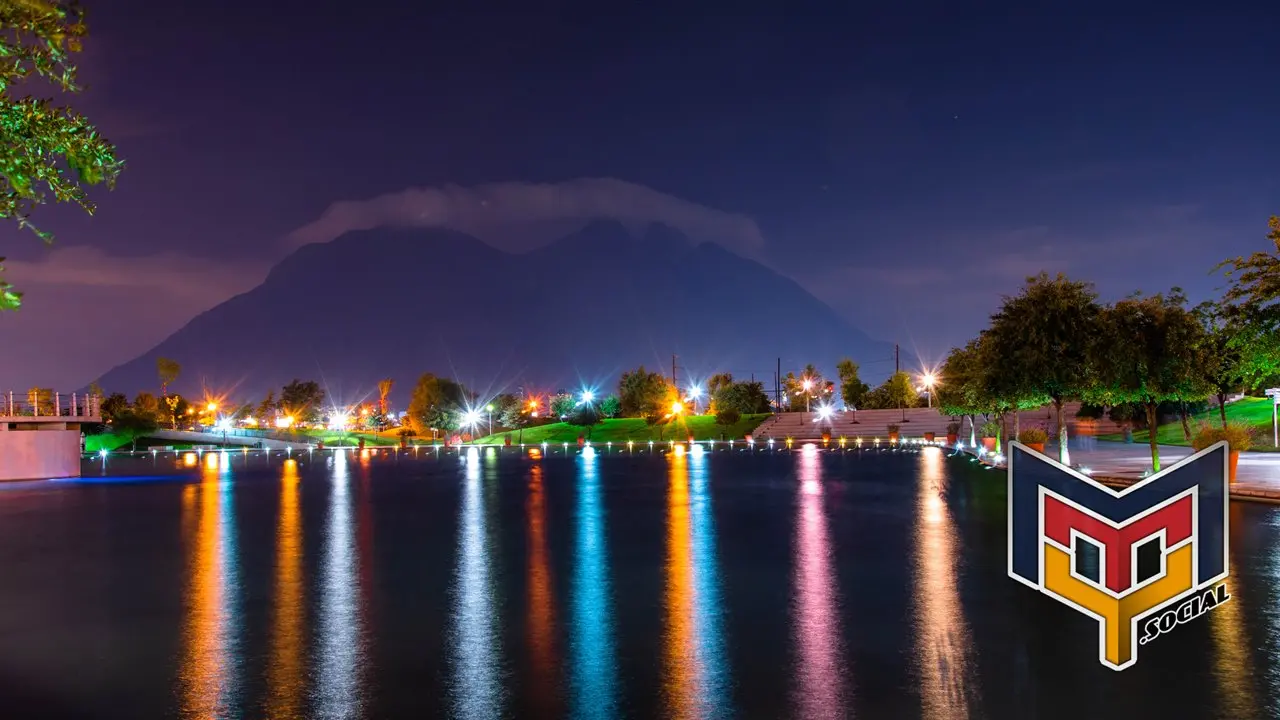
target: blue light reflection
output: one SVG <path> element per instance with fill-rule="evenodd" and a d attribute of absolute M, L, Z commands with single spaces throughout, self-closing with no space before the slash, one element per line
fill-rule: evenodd
<path fill-rule="evenodd" d="M 578 490 L 579 498 L 575 562 L 572 586 L 571 677 L 571 715 L 576 718 L 612 718 L 617 716 L 615 653 L 610 581 L 606 548 L 605 517 L 598 475 L 598 458 L 584 454 L 579 460 Z"/>

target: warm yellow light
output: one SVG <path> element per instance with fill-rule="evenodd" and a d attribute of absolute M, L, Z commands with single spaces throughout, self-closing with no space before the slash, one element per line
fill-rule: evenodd
<path fill-rule="evenodd" d="M 673 402 L 671 409 L 672 414 L 677 414 L 681 413 L 683 409 L 683 405 L 678 401 Z"/>
<path fill-rule="evenodd" d="M 294 418 L 290 416 L 281 416 L 276 419 L 275 424 L 277 428 L 287 428 L 293 425 L 294 421 Z"/>
<path fill-rule="evenodd" d="M 197 457 L 196 453 L 192 452 L 188 452 L 183 455 L 183 464 L 187 467 L 195 467 L 197 463 Z"/>
<path fill-rule="evenodd" d="M 217 409 L 217 404 L 213 402 L 209 402 L 207 406 L 207 411 L 212 412 L 216 411 Z"/>
<path fill-rule="evenodd" d="M 530 400 L 529 405 L 530 409 L 536 409 L 538 406 L 538 402 L 535 400 Z"/>
<path fill-rule="evenodd" d="M 923 377 L 923 382 L 926 388 L 931 388 L 935 384 L 937 377 L 932 373 L 926 373 Z"/>
<path fill-rule="evenodd" d="M 363 415 L 368 415 L 370 411 L 369 408 L 365 407 L 366 408 L 362 408 L 361 413 Z"/>

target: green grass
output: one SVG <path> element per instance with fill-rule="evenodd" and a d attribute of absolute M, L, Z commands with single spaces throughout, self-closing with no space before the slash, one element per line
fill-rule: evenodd
<path fill-rule="evenodd" d="M 85 453 L 95 453 L 103 450 L 114 451 L 123 446 L 130 446 L 135 436 L 130 432 L 117 432 L 113 431 L 95 435 L 86 435 L 85 440 Z"/>
<path fill-rule="evenodd" d="M 680 418 L 676 422 L 660 425 L 647 425 L 642 418 L 606 419 L 597 425 L 586 428 L 565 423 L 556 423 L 523 429 L 523 435 L 518 431 L 507 431 L 478 439 L 478 443 L 503 444 L 509 435 L 513 444 L 521 442 L 528 444 L 575 442 L 580 434 L 594 443 L 612 442 L 616 443 L 677 440 L 686 440 L 691 433 L 696 440 L 718 440 L 724 438 L 740 440 L 767 418 L 768 414 L 744 415 L 739 422 L 729 426 L 716 425 L 714 416 L 695 416 Z"/>
<path fill-rule="evenodd" d="M 1227 422 L 1236 422 L 1249 425 L 1254 429 L 1254 437 L 1256 444 L 1250 449 L 1257 451 L 1277 451 L 1272 445 L 1272 401 L 1268 398 L 1246 398 L 1226 406 Z M 1180 420 L 1161 425 L 1158 429 L 1156 437 L 1159 444 L 1177 446 L 1186 446 L 1190 444 L 1185 440 Z M 1220 426 L 1221 418 L 1217 408 L 1212 408 L 1207 411 L 1193 415 L 1191 421 L 1193 434 L 1197 424 L 1203 422 Z M 1149 442 L 1149 436 L 1147 430 L 1138 430 L 1133 433 L 1133 442 L 1145 444 Z M 1123 436 L 1119 434 L 1098 436 L 1100 440 L 1123 441 Z"/>

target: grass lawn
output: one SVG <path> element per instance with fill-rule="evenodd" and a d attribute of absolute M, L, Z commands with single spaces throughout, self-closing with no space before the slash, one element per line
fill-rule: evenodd
<path fill-rule="evenodd" d="M 379 433 L 371 432 L 335 431 L 324 429 L 310 429 L 297 431 L 299 435 L 304 435 L 324 442 L 326 446 L 351 446 L 358 445 L 360 439 L 364 439 L 367 446 L 395 446 L 400 444 L 399 428 Z"/>
<path fill-rule="evenodd" d="M 118 432 L 113 431 L 95 435 L 86 435 L 85 440 L 85 453 L 95 453 L 103 450 L 114 451 L 124 446 L 129 446 L 134 438 L 133 432 Z"/>
<path fill-rule="evenodd" d="M 635 441 L 639 442 L 677 440 L 686 440 L 691 433 L 697 440 L 718 440 L 722 437 L 740 440 L 767 418 L 768 414 L 744 415 L 738 423 L 728 426 L 716 425 L 714 416 L 707 415 L 683 417 L 672 423 L 660 425 L 647 425 L 642 418 L 605 419 L 599 424 L 588 428 L 584 428 L 566 423 L 556 423 L 524 429 L 522 438 L 520 431 L 509 431 L 478 439 L 479 443 L 503 444 L 509 435 L 513 444 L 520 442 L 528 444 L 576 442 L 580 433 L 594 443 Z"/>
<path fill-rule="evenodd" d="M 1245 398 L 1226 406 L 1227 422 L 1236 422 L 1249 425 L 1254 428 L 1256 444 L 1250 449 L 1258 451 L 1277 451 L 1272 445 L 1272 401 L 1268 398 Z M 1160 426 L 1157 432 L 1157 443 L 1176 446 L 1187 446 L 1180 421 L 1174 421 Z M 1192 416 L 1191 422 L 1193 434 L 1197 423 L 1204 422 L 1220 427 L 1221 419 L 1217 407 Z M 1149 441 L 1148 431 L 1142 430 L 1133 432 L 1133 442 L 1145 444 Z M 1100 440 L 1123 441 L 1123 436 L 1118 434 L 1098 436 Z"/>

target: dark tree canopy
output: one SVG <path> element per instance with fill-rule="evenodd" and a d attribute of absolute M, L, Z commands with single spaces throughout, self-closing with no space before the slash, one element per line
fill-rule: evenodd
<path fill-rule="evenodd" d="M 674 397 L 674 392 L 665 376 L 657 372 L 650 372 L 642 365 L 634 370 L 623 373 L 619 381 L 618 392 L 622 415 L 628 417 L 636 417 L 660 415 L 667 411 Z"/>
<path fill-rule="evenodd" d="M 296 379 L 283 387 L 280 396 L 280 404 L 283 410 L 291 416 L 307 422 L 317 422 L 323 414 L 324 391 L 316 381 L 301 381 Z"/>
<path fill-rule="evenodd" d="M 859 378 L 859 365 L 849 358 L 843 358 L 837 364 L 837 374 L 839 378 L 841 398 L 848 408 L 857 408 L 863 405 L 870 390 L 869 386 Z"/>

